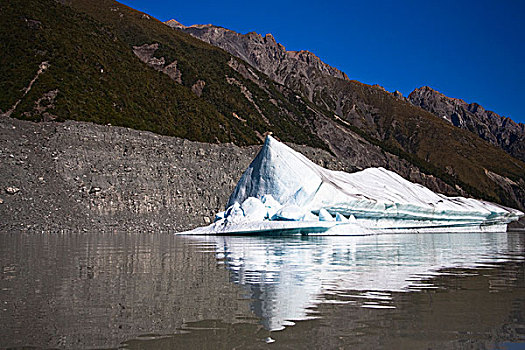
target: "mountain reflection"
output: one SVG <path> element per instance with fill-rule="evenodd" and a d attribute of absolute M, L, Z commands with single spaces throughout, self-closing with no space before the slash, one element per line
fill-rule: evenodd
<path fill-rule="evenodd" d="M 327 301 L 328 294 L 337 298 L 329 298 L 331 302 L 348 296 L 349 291 L 359 291 L 349 296 L 372 300 L 361 306 L 376 307 L 396 307 L 388 304 L 390 292 L 399 292 L 424 288 L 433 288 L 431 277 L 438 275 L 443 268 L 470 268 L 486 266 L 496 262 L 522 258 L 523 241 L 515 241 L 515 236 L 504 234 L 418 234 L 353 237 L 207 237 L 203 239 L 210 243 L 215 243 L 217 259 L 231 271 L 233 282 L 244 286 L 250 295 L 252 311 L 261 318 L 264 326 L 271 331 L 281 329 L 295 321 L 315 317 L 311 309 L 319 303 Z"/>

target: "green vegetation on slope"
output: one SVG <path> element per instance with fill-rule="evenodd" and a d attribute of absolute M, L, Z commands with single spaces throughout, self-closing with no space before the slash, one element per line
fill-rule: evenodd
<path fill-rule="evenodd" d="M 295 102 L 279 92 L 272 82 L 267 82 L 268 93 L 229 67 L 230 54 L 182 33 L 175 32 L 160 22 L 113 1 L 74 1 L 68 6 L 52 0 L 16 0 L 1 4 L 0 38 L 0 88 L 4 92 L 0 97 L 0 109 L 6 112 L 23 94 L 23 90 L 35 75 L 41 62 L 48 61 L 50 66 L 38 79 L 31 90 L 20 102 L 13 115 L 21 119 L 42 120 L 42 113 L 33 113 L 35 104 L 45 93 L 58 89 L 57 97 L 48 110 L 58 120 L 70 119 L 123 126 L 207 142 L 234 142 L 241 145 L 260 143 L 260 134 L 271 130 L 285 140 L 325 148 L 324 143 L 308 130 L 310 114 L 302 114 L 303 104 Z M 177 65 L 182 74 L 182 86 L 165 75 L 147 66 L 133 54 L 133 45 L 159 43 L 158 57 L 164 57 L 167 63 L 177 59 Z M 240 87 L 227 82 L 227 77 L 232 77 L 248 88 L 268 121 L 264 120 L 254 106 L 243 94 Z M 199 79 L 206 82 L 201 98 L 191 92 L 191 86 Z M 269 102 L 269 95 L 279 101 L 278 107 Z M 245 122 L 233 116 L 238 114 Z"/>

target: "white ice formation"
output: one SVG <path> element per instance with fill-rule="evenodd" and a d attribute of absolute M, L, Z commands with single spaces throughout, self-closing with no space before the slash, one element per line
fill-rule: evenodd
<path fill-rule="evenodd" d="M 370 168 L 353 173 L 324 169 L 284 144 L 268 136 L 261 150 L 242 176 L 230 198 L 227 210 L 216 215 L 216 221 L 209 226 L 197 228 L 183 234 L 310 234 L 333 235 L 362 235 L 380 233 L 419 232 L 492 232 L 506 231 L 507 224 L 523 216 L 523 212 L 484 201 L 461 197 L 448 197 L 434 192 L 423 186 L 406 180 L 397 174 L 382 168 Z"/>

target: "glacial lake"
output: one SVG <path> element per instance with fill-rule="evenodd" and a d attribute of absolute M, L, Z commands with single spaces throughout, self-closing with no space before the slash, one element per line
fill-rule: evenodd
<path fill-rule="evenodd" d="M 478 234 L 418 234 L 347 237 L 200 237 L 160 234 L 95 233 L 83 234 L 42 234 L 4 233 L 0 236 L 0 323 L 0 348 L 112 348 L 135 349 L 329 348 L 402 349 L 525 348 L 525 233 Z"/>

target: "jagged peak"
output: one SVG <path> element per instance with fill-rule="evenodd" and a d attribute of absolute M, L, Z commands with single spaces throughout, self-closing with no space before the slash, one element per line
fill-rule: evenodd
<path fill-rule="evenodd" d="M 201 28 L 213 28 L 213 29 L 231 33 L 240 37 L 245 37 L 249 40 L 254 40 L 277 49 L 289 58 L 302 61 L 308 64 L 313 63 L 319 66 L 322 71 L 338 78 L 349 80 L 348 76 L 340 70 L 324 62 L 316 55 L 308 50 L 290 51 L 286 50 L 285 46 L 278 42 L 273 35 L 270 33 L 265 34 L 264 36 L 254 31 L 249 32 L 245 34 L 242 34 L 229 29 L 218 26 L 207 24 L 209 25 L 199 25 L 185 26 L 181 25 L 175 20 L 172 20 L 165 22 L 169 26 L 180 29 Z M 189 33 L 195 36 L 200 37 L 194 33 Z"/>
<path fill-rule="evenodd" d="M 175 19 L 171 19 L 163 23 L 173 28 L 187 28 L 187 27 L 176 20 Z"/>
<path fill-rule="evenodd" d="M 392 93 L 395 97 L 400 98 L 404 98 L 403 94 L 400 91 L 396 90 Z"/>
<path fill-rule="evenodd" d="M 190 26 L 186 26 L 174 19 L 173 19 L 168 20 L 163 23 L 173 28 L 179 29 L 196 28 L 208 28 L 212 27 L 221 28 L 223 27 L 219 27 L 212 24 L 195 24 Z"/>
<path fill-rule="evenodd" d="M 421 92 L 431 92 L 441 94 L 440 92 L 434 89 L 429 86 L 424 86 L 417 88 L 413 90 L 409 95 Z"/>
<path fill-rule="evenodd" d="M 327 70 L 336 72 L 340 74 L 345 80 L 349 80 L 348 76 L 342 71 L 336 68 L 331 66 L 323 61 L 315 54 L 310 51 L 306 50 L 299 50 L 297 51 L 286 51 L 287 55 L 295 59 L 301 60 L 307 63 L 315 62 L 326 68 Z"/>
<path fill-rule="evenodd" d="M 459 104 L 466 105 L 468 105 L 468 103 L 461 99 L 457 98 L 450 97 L 428 86 L 424 86 L 415 89 L 409 94 L 409 98 L 413 98 L 423 92 L 429 92 L 433 94 L 437 95 L 441 97 L 455 102 Z"/>
<path fill-rule="evenodd" d="M 245 34 L 244 35 L 244 36 L 251 37 L 256 37 L 262 39 L 262 35 L 254 31 L 250 31 L 252 32 L 249 32 Z M 242 35 L 244 34 L 240 34 L 238 35 Z"/>
<path fill-rule="evenodd" d="M 379 84 L 376 84 L 372 85 L 372 87 L 380 90 L 385 92 L 389 92 L 381 85 Z"/>
<path fill-rule="evenodd" d="M 275 42 L 276 41 L 274 37 L 271 33 L 267 33 L 265 36 L 265 39 L 271 40 Z"/>
<path fill-rule="evenodd" d="M 304 56 L 311 57 L 318 61 L 322 61 L 321 60 L 318 56 L 311 52 L 307 50 L 301 50 L 297 51 L 288 51 L 291 55 L 296 56 Z"/>

